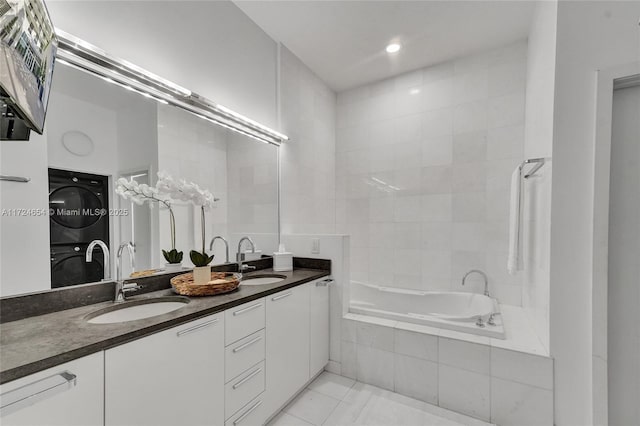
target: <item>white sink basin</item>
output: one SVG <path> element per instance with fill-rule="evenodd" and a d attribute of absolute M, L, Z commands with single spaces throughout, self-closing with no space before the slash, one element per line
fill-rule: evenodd
<path fill-rule="evenodd" d="M 282 281 L 287 277 L 283 275 L 273 275 L 263 275 L 247 276 L 242 278 L 241 284 L 244 285 L 254 286 L 255 285 L 261 285 L 274 284 Z"/>
<path fill-rule="evenodd" d="M 125 303 L 121 305 L 114 305 L 95 312 L 89 315 L 87 322 L 94 324 L 106 324 L 126 322 L 148 318 L 168 313 L 184 307 L 189 303 L 189 299 L 180 297 L 164 297 L 154 299 L 144 300 Z"/>

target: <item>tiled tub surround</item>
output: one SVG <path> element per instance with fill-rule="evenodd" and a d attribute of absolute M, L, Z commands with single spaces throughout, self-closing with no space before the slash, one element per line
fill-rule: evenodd
<path fill-rule="evenodd" d="M 348 314 L 343 318 L 341 374 L 345 376 L 502 426 L 553 425 L 553 360 L 548 357 L 521 309 L 506 306 L 503 311 L 509 339 L 503 340 L 367 316 Z"/>
<path fill-rule="evenodd" d="M 508 276 L 506 269 L 508 242 L 509 187 L 512 170 L 523 160 L 525 91 L 527 60 L 527 43 L 521 42 L 510 46 L 430 67 L 341 93 L 338 98 L 336 157 L 336 231 L 351 235 L 351 279 L 371 284 L 425 290 L 466 291 L 482 292 L 482 282 L 474 277 L 461 287 L 461 277 L 470 269 L 483 269 L 489 276 L 491 295 L 506 304 L 521 306 L 521 276 Z"/>
<path fill-rule="evenodd" d="M 53 312 L 11 321 L 0 324 L 0 358 L 2 362 L 0 370 L 0 383 L 4 383 L 90 354 L 135 340 L 140 338 L 256 299 L 327 276 L 330 272 L 328 261 L 298 259 L 292 272 L 277 272 L 288 277 L 280 283 L 255 286 L 241 286 L 237 291 L 217 296 L 194 298 L 184 307 L 169 313 L 135 321 L 111 324 L 90 324 L 86 322 L 86 315 L 105 307 L 113 305 L 113 301 L 86 303 L 81 303 L 80 307 Z M 163 289 L 131 297 L 131 301 L 175 294 L 169 287 L 168 277 Z M 268 266 L 257 273 L 268 273 L 272 271 Z M 318 269 L 307 269 L 300 265 L 308 267 L 322 266 Z M 106 283 L 111 287 L 113 283 Z"/>

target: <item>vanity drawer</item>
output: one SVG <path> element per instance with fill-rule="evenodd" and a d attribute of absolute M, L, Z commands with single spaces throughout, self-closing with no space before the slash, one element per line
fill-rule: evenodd
<path fill-rule="evenodd" d="M 262 393 L 256 398 L 251 401 L 225 422 L 225 426 L 255 426 L 262 425 L 265 421 L 269 413 L 266 412 L 266 406 L 263 402 L 266 393 Z"/>
<path fill-rule="evenodd" d="M 225 311 L 225 346 L 233 343 L 265 327 L 265 298 L 255 300 Z"/>
<path fill-rule="evenodd" d="M 265 359 L 265 330 L 263 329 L 242 339 L 230 345 L 225 348 L 225 383 L 237 376 L 247 369 Z"/>
<path fill-rule="evenodd" d="M 241 408 L 265 390 L 265 362 L 263 361 L 258 364 L 250 368 L 235 378 L 225 385 L 225 414 L 228 419 Z"/>

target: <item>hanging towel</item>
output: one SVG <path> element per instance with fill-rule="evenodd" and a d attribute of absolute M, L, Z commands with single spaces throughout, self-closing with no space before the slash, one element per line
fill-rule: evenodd
<path fill-rule="evenodd" d="M 522 169 L 519 165 L 512 174 L 511 183 L 510 209 L 509 232 L 509 250 L 507 268 L 509 274 L 513 275 L 522 269 L 522 234 L 521 230 L 522 214 Z"/>

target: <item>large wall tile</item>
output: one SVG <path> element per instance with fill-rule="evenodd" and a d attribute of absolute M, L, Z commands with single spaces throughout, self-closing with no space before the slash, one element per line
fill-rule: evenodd
<path fill-rule="evenodd" d="M 379 349 L 392 352 L 394 348 L 394 329 L 390 327 L 358 322 L 356 326 L 356 342 L 360 345 Z"/>
<path fill-rule="evenodd" d="M 394 390 L 394 369 L 393 371 L 394 356 L 393 352 L 389 352 L 371 347 L 361 345 L 357 345 L 356 379 L 359 381 L 383 388 L 389 390 Z"/>
<path fill-rule="evenodd" d="M 500 379 L 491 378 L 491 421 L 502 426 L 551 426 L 554 424 L 553 409 L 553 392 L 550 390 L 546 390 Z"/>
<path fill-rule="evenodd" d="M 503 302 L 520 305 L 522 280 L 500 272 L 506 268 L 502 261 L 508 247 L 509 192 L 511 171 L 522 160 L 524 141 L 524 101 L 527 54 L 526 41 L 514 44 L 392 78 L 338 94 L 337 116 L 339 121 L 335 151 L 335 211 L 336 231 L 352 235 L 352 278 L 382 285 L 430 290 L 482 291 L 482 286 L 473 283 L 461 289 L 459 281 L 464 273 L 473 268 L 484 270 L 490 266 L 491 287 Z M 299 221 L 306 208 L 290 203 L 287 214 Z M 304 180 L 303 167 L 291 177 L 297 181 Z M 304 192 L 304 184 L 292 184 L 293 190 Z M 324 175 L 320 172 L 313 181 L 322 181 Z M 302 202 L 312 210 L 316 208 L 313 203 Z M 382 298 L 375 307 L 385 309 Z M 303 155 L 304 160 L 313 161 L 313 156 Z M 314 221 L 321 222 L 324 211 Z"/>
<path fill-rule="evenodd" d="M 438 364 L 433 362 L 398 354 L 395 354 L 394 367 L 394 374 L 395 392 L 433 404 L 438 404 Z"/>
<path fill-rule="evenodd" d="M 491 348 L 491 373 L 493 377 L 517 382 L 550 390 L 553 390 L 553 361 L 551 358 L 502 349 L 496 348 Z"/>
<path fill-rule="evenodd" d="M 445 408 L 487 421 L 490 419 L 490 376 L 481 374 L 448 366 L 439 363 L 438 380 L 439 406 Z"/>
<path fill-rule="evenodd" d="M 395 329 L 395 339 L 394 352 L 398 354 L 407 355 L 416 358 L 438 362 L 438 339 L 436 336 L 399 329 Z"/>
<path fill-rule="evenodd" d="M 438 345 L 439 351 L 438 359 L 440 363 L 487 375 L 489 375 L 491 370 L 490 354 L 491 346 L 466 342 L 464 341 L 440 337 Z"/>

